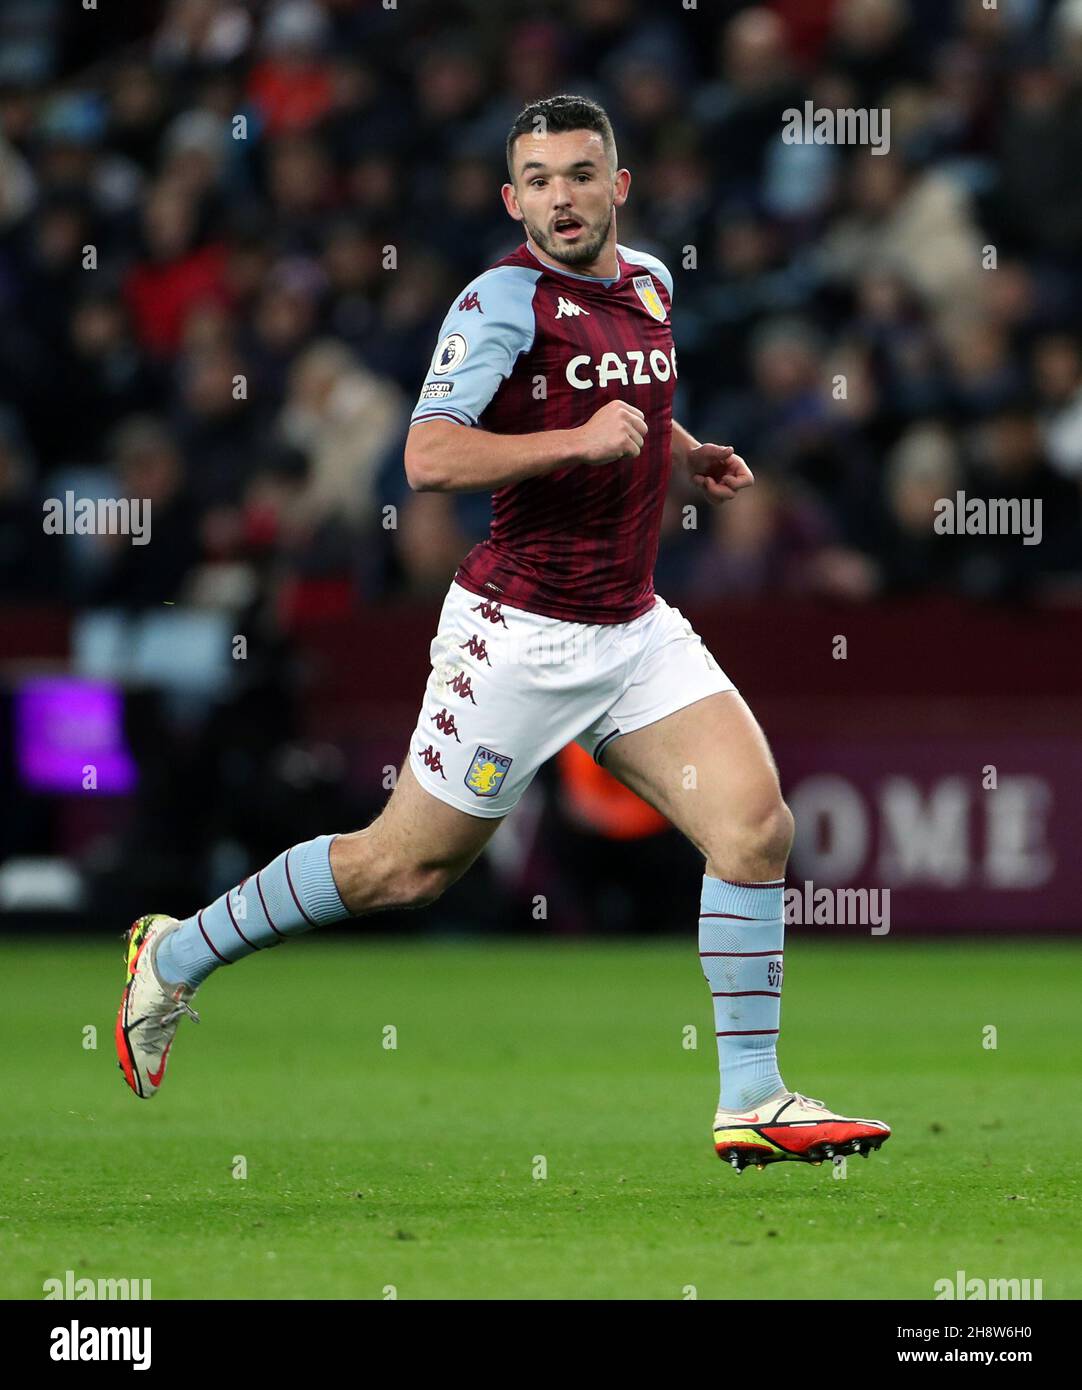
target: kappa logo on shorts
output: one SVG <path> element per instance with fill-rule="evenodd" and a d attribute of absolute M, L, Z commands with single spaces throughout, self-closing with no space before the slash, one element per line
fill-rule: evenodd
<path fill-rule="evenodd" d="M 513 759 L 486 748 L 479 746 L 464 780 L 468 788 L 479 797 L 493 797 L 497 795 L 511 765 Z"/>
<path fill-rule="evenodd" d="M 459 644 L 459 649 L 468 648 L 470 655 L 484 661 L 491 666 L 492 664 L 487 652 L 487 647 L 484 639 L 479 638 L 477 634 L 472 634 L 467 642 Z"/>
<path fill-rule="evenodd" d="M 449 684 L 449 689 L 463 699 L 468 698 L 475 706 L 477 702 L 473 694 L 471 678 L 459 670 Z"/>
<path fill-rule="evenodd" d="M 454 736 L 457 742 L 461 742 L 454 716 L 444 706 L 434 718 L 434 723 L 441 731 L 450 736 Z"/>
<path fill-rule="evenodd" d="M 434 750 L 430 743 L 419 755 L 426 767 L 434 772 L 438 772 L 444 780 L 447 780 L 439 750 Z"/>
<path fill-rule="evenodd" d="M 480 612 L 481 617 L 493 623 L 501 623 L 506 627 L 508 626 L 506 618 L 502 613 L 501 600 L 490 600 L 486 598 L 479 604 L 472 607 L 470 612 Z"/>

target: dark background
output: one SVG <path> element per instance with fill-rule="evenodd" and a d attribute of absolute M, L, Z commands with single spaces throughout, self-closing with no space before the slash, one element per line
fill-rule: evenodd
<path fill-rule="evenodd" d="M 117 931 L 141 911 L 190 912 L 292 842 L 367 823 L 383 803 L 419 708 L 439 605 L 458 560 L 487 529 L 488 497 L 409 493 L 401 464 L 407 422 L 445 311 L 466 283 L 521 240 L 499 201 L 507 127 L 528 100 L 566 90 L 593 96 L 609 110 L 633 191 L 619 218 L 620 242 L 658 254 L 675 273 L 673 325 L 681 372 L 675 414 L 698 438 L 736 444 L 758 484 L 715 512 L 674 479 L 656 574 L 657 590 L 689 616 L 764 723 L 800 826 L 790 880 L 892 887 L 896 930 L 1078 930 L 1082 647 L 1082 8 L 1077 3 L 1000 5 L 923 0 L 666 5 L 623 0 L 470 4 L 152 2 L 87 12 L 59 0 L 19 0 L 0 14 L 0 922 Z M 612 786 L 590 786 L 570 754 L 549 765 L 472 873 L 432 908 L 396 918 L 396 928 L 546 932 L 686 931 L 695 914 L 702 860 L 674 832 L 640 820 Z M 44 534 L 42 501 L 75 495 L 152 499 L 153 541 Z M 932 503 L 962 489 L 969 497 L 1041 499 L 1043 540 L 933 534 Z M 889 109 L 891 150 L 782 142 L 783 111 L 817 105 Z M 121 692 L 115 728 L 89 722 L 76 685 L 27 733 L 28 707 L 57 679 Z M 28 760 L 44 741 L 71 767 L 48 786 Z M 92 789 L 70 770 L 90 764 L 102 774 Z M 109 748 L 130 771 L 107 773 Z"/>

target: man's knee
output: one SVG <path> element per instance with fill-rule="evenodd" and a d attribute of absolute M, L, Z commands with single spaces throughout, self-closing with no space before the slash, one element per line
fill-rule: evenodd
<path fill-rule="evenodd" d="M 445 862 L 426 862 L 404 849 L 394 849 L 379 855 L 370 868 L 369 884 L 380 908 L 420 908 L 435 902 L 460 875 L 462 871 L 458 866 Z"/>
<path fill-rule="evenodd" d="M 790 809 L 783 799 L 779 797 L 760 825 L 761 847 L 765 853 L 783 862 L 787 860 L 793 843 L 795 827 L 795 820 Z"/>
<path fill-rule="evenodd" d="M 782 873 L 792 845 L 795 823 L 791 811 L 779 794 L 762 803 L 725 816 L 712 831 L 707 843 L 700 847 L 710 863 L 723 869 L 725 876 L 741 877 L 746 875 Z"/>
<path fill-rule="evenodd" d="M 436 901 L 451 884 L 464 873 L 469 864 L 438 855 L 423 857 L 410 847 L 371 833 L 373 826 L 366 831 L 338 837 L 332 848 L 332 866 L 344 901 L 354 915 L 398 908 L 419 908 Z"/>
<path fill-rule="evenodd" d="M 390 905 L 405 908 L 420 908 L 435 902 L 460 875 L 452 866 L 444 864 L 427 865 L 407 861 L 394 866 L 388 882 L 388 895 L 392 900 Z"/>

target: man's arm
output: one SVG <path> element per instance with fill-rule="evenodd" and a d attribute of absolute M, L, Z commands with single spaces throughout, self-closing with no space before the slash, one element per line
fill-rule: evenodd
<path fill-rule="evenodd" d="M 687 457 L 691 450 L 699 447 L 699 442 L 674 419 L 672 426 L 672 459 L 674 469 L 686 469 Z"/>
<path fill-rule="evenodd" d="M 736 454 L 732 446 L 720 446 L 713 444 L 701 444 L 686 430 L 673 419 L 672 428 L 672 458 L 674 470 L 679 469 L 692 484 L 700 489 L 713 504 L 732 499 L 740 489 L 753 484 L 754 477 L 743 459 Z"/>
<path fill-rule="evenodd" d="M 502 435 L 440 419 L 415 423 L 408 432 L 404 461 L 408 484 L 413 491 L 447 491 L 462 492 L 489 491 L 550 472 L 575 462 L 573 430 L 552 430 L 522 435 Z"/>
<path fill-rule="evenodd" d="M 404 461 L 408 484 L 413 491 L 475 492 L 493 490 L 577 464 L 597 465 L 640 454 L 647 427 L 642 410 L 621 401 L 613 401 L 600 408 L 585 425 L 569 430 L 552 430 L 522 435 L 502 435 L 442 419 L 418 420 L 408 431 Z"/>

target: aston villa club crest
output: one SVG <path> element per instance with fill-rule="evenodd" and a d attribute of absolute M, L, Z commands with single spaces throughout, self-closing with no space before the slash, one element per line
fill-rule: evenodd
<path fill-rule="evenodd" d="M 657 322 L 665 322 L 666 312 L 650 274 L 633 277 L 632 284 L 640 300 L 646 309 Z"/>
<path fill-rule="evenodd" d="M 496 796 L 514 759 L 479 746 L 464 780 L 467 787 L 478 797 L 492 797 Z"/>

